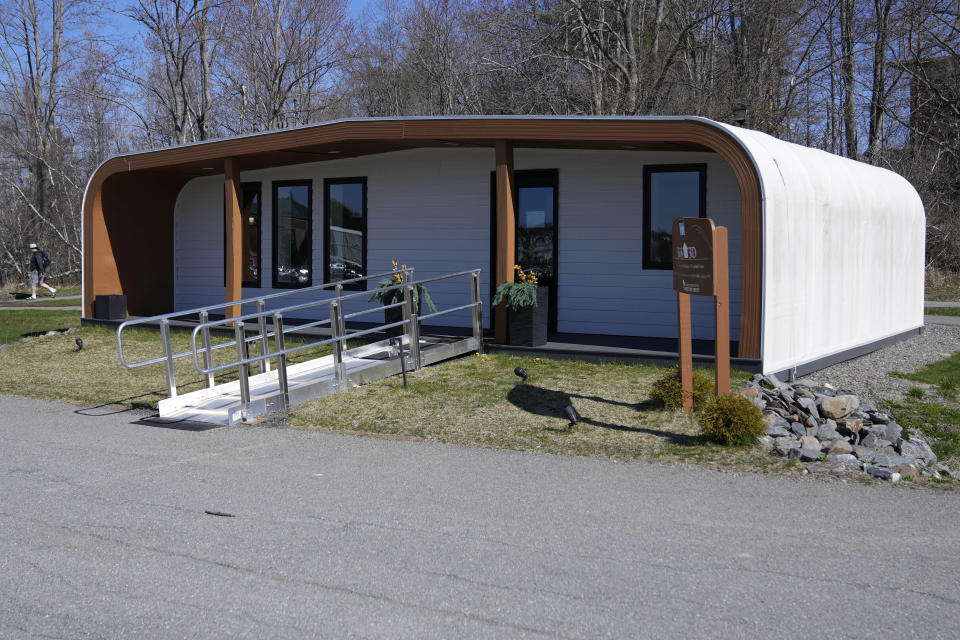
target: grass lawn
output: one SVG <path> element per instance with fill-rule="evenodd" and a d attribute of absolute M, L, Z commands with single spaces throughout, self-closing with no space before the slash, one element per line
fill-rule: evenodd
<path fill-rule="evenodd" d="M 88 406 L 113 405 L 124 408 L 156 408 L 158 401 L 167 397 L 163 364 L 156 364 L 134 369 L 125 369 L 118 360 L 115 329 L 100 327 L 82 327 L 72 333 L 38 337 L 0 350 L 0 368 L 14 373 L 0 378 L 0 393 L 74 402 Z M 0 341 L 10 343 L 34 334 L 80 326 L 80 313 L 72 311 L 0 311 L 0 335 L 9 334 L 11 339 Z M 162 355 L 158 331 L 144 330 L 124 331 L 125 353 L 129 361 L 148 359 Z M 175 370 L 179 394 L 202 388 L 206 381 L 194 367 L 190 357 L 176 359 Z M 175 353 L 189 349 L 189 331 L 173 331 L 172 337 Z M 228 362 L 236 356 L 233 347 L 214 351 L 216 365 Z M 330 352 L 324 347 L 299 353 L 288 360 L 292 363 Z M 236 378 L 236 371 L 228 370 L 217 376 L 218 383 Z M 79 336 L 83 341 L 83 349 L 78 351 L 75 341 Z M 223 342 L 228 338 L 215 338 L 214 343 Z M 255 355 L 257 351 L 254 346 L 250 352 Z M 288 339 L 288 346 L 296 340 Z"/>
<path fill-rule="evenodd" d="M 954 316 L 960 316 L 960 308 L 954 307 L 929 307 L 925 308 L 925 315 Z"/>
<path fill-rule="evenodd" d="M 668 371 L 658 367 L 525 358 L 494 354 L 484 357 L 471 356 L 439 364 L 410 375 L 409 388 L 404 388 L 400 378 L 385 379 L 305 404 L 290 417 L 290 424 L 301 428 L 359 432 L 424 439 L 441 442 L 563 454 L 628 459 L 690 460 L 758 470 L 795 468 L 795 464 L 752 449 L 725 448 L 704 441 L 695 417 L 657 407 L 649 400 L 652 383 Z M 582 420 L 570 431 L 562 409 L 572 402 Z M 512 372 L 519 365 L 530 375 L 525 384 Z M 748 380 L 749 374 L 734 371 L 734 387 Z"/>
<path fill-rule="evenodd" d="M 942 360 L 928 364 L 914 373 L 891 372 L 891 375 L 914 381 L 933 385 L 942 400 L 931 401 L 926 397 L 928 393 L 919 387 L 911 388 L 903 402 L 891 402 L 891 413 L 901 425 L 910 430 L 926 436 L 934 452 L 945 462 L 955 468 L 960 462 L 960 405 L 956 404 L 957 392 L 960 387 L 960 351 Z"/>
<path fill-rule="evenodd" d="M 935 385 L 945 397 L 952 398 L 960 386 L 960 351 L 942 360 L 927 364 L 916 372 L 906 374 L 895 370 L 890 374 L 904 379 Z"/>
<path fill-rule="evenodd" d="M 44 296 L 34 300 L 7 301 L 0 299 L 0 309 L 8 308 L 13 308 L 17 309 L 26 308 L 63 307 L 75 307 L 79 310 L 82 302 L 78 299 L 66 299 L 59 296 L 52 298 Z"/>
<path fill-rule="evenodd" d="M 45 333 L 50 330 L 56 330 L 60 331 L 80 326 L 80 311 L 33 311 L 4 310 L 0 309 L 0 344 L 10 344 L 32 335 Z"/>

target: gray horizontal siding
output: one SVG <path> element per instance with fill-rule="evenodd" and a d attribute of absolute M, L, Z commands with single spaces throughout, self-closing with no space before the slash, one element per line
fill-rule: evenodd
<path fill-rule="evenodd" d="M 730 229 L 732 332 L 738 335 L 741 261 L 739 193 L 734 176 L 718 156 L 707 153 L 517 149 L 516 169 L 557 169 L 559 174 L 559 273 L 558 329 L 566 332 L 676 337 L 676 301 L 670 272 L 642 270 L 642 171 L 644 164 L 705 162 L 708 166 L 708 215 Z M 270 293 L 272 180 L 311 179 L 313 186 L 313 284 L 319 284 L 323 269 L 323 182 L 324 178 L 366 176 L 368 188 L 368 270 L 372 273 L 390 270 L 393 258 L 414 268 L 418 279 L 480 267 L 485 326 L 489 326 L 490 178 L 495 159 L 490 149 L 425 149 L 242 173 L 241 180 L 262 182 L 262 288 L 243 288 L 245 298 Z M 222 176 L 192 180 L 180 193 L 175 215 L 175 304 L 179 310 L 223 301 Z M 468 303 L 467 280 L 432 283 L 429 293 L 441 310 Z M 712 298 L 693 297 L 694 337 L 707 339 L 713 335 Z M 465 311 L 431 322 L 466 327 L 472 322 Z M 377 307 L 363 296 L 346 310 Z M 308 301 L 306 295 L 292 294 L 282 304 Z M 379 318 L 379 310 L 368 319 Z"/>

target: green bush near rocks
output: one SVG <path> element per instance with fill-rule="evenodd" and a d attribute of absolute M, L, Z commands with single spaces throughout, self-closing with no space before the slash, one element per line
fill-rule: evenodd
<path fill-rule="evenodd" d="M 675 367 L 653 384 L 651 395 L 656 400 L 660 402 L 668 409 L 679 410 L 683 405 L 683 392 L 679 368 Z M 693 399 L 695 407 L 712 397 L 714 390 L 714 383 L 712 379 L 697 370 L 693 370 Z"/>
<path fill-rule="evenodd" d="M 699 422 L 705 434 L 712 440 L 720 444 L 741 446 L 751 444 L 759 437 L 764 435 L 766 427 L 761 410 L 750 400 L 738 394 L 719 396 L 711 400 L 700 414 Z"/>

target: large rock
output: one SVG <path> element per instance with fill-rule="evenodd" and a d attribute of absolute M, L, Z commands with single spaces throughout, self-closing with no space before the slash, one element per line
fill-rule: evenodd
<path fill-rule="evenodd" d="M 902 434 L 902 427 L 895 422 L 891 421 L 885 424 L 885 433 L 884 438 L 894 443 L 898 442 L 901 438 Z"/>
<path fill-rule="evenodd" d="M 838 439 L 842 437 L 835 427 L 836 423 L 832 420 L 828 420 L 818 428 L 817 438 L 823 441 L 830 441 Z"/>
<path fill-rule="evenodd" d="M 888 480 L 892 482 L 898 482 L 902 476 L 897 472 L 885 467 L 869 465 L 864 469 L 868 474 L 879 479 Z"/>
<path fill-rule="evenodd" d="M 811 473 L 824 473 L 839 476 L 849 476 L 858 475 L 861 471 L 859 464 L 846 462 L 829 461 L 814 461 L 805 463 L 805 468 Z"/>
<path fill-rule="evenodd" d="M 848 394 L 823 399 L 820 404 L 820 412 L 824 417 L 836 419 L 842 418 L 856 411 L 860 405 L 860 401 L 858 397 L 854 395 Z"/>
<path fill-rule="evenodd" d="M 816 438 L 812 436 L 805 436 L 800 438 L 800 445 L 801 449 L 805 449 L 814 450 L 819 452 L 822 448 L 822 443 Z"/>
<path fill-rule="evenodd" d="M 856 436 L 860 434 L 863 428 L 863 421 L 859 419 L 847 418 L 836 422 L 838 431 L 843 435 Z"/>
<path fill-rule="evenodd" d="M 798 397 L 795 404 L 797 404 L 812 417 L 817 420 L 821 420 L 821 417 L 814 399 L 805 397 Z"/>
<path fill-rule="evenodd" d="M 757 398 L 760 394 L 759 388 L 751 385 L 739 390 L 737 393 L 743 397 L 749 399 Z"/>
<path fill-rule="evenodd" d="M 911 478 L 917 476 L 918 472 L 917 468 L 912 464 L 906 464 L 904 465 L 898 465 L 891 467 L 890 466 L 891 470 L 900 474 L 902 478 Z"/>
<path fill-rule="evenodd" d="M 891 468 L 900 465 L 906 465 L 915 463 L 916 459 L 909 457 L 892 455 L 878 454 L 872 460 L 873 465 Z"/>
<path fill-rule="evenodd" d="M 790 430 L 799 438 L 806 436 L 806 430 L 803 424 L 795 421 L 790 424 Z"/>
<path fill-rule="evenodd" d="M 880 438 L 875 433 L 869 433 L 866 437 L 862 438 L 861 445 L 876 450 L 893 445 L 890 441 Z"/>
<path fill-rule="evenodd" d="M 853 450 L 852 446 L 846 440 L 840 439 L 836 439 L 829 443 L 827 450 L 829 454 L 839 455 L 846 454 L 851 454 Z"/>
<path fill-rule="evenodd" d="M 921 459 L 925 462 L 929 463 L 933 463 L 937 462 L 937 457 L 926 442 L 915 437 L 901 442 L 900 447 L 901 455 Z"/>
<path fill-rule="evenodd" d="M 858 469 L 860 468 L 860 461 L 855 455 L 847 453 L 849 454 L 827 454 L 827 461 L 838 462 L 856 464 Z"/>

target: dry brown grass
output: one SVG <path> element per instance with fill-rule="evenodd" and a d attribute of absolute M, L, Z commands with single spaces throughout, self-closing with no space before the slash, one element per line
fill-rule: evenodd
<path fill-rule="evenodd" d="M 134 369 L 125 369 L 118 360 L 115 330 L 100 327 L 84 327 L 73 333 L 35 338 L 0 350 L 0 368 L 11 373 L 0 378 L 0 393 L 74 402 L 88 406 L 116 406 L 124 408 L 156 408 L 158 401 L 167 397 L 165 374 L 163 364 L 156 364 Z M 162 356 L 159 333 L 144 329 L 124 332 L 125 355 L 130 362 Z M 205 385 L 205 378 L 196 370 L 189 356 L 175 361 L 178 394 L 198 389 Z M 171 336 L 175 353 L 189 350 L 189 332 L 175 330 Z M 234 359 L 236 354 L 232 347 L 215 351 L 215 364 L 223 364 Z M 326 348 L 308 350 L 290 359 L 295 362 L 329 352 Z M 217 376 L 217 383 L 236 379 L 236 370 L 228 370 Z M 83 349 L 78 351 L 75 341 L 79 336 L 83 341 Z M 214 338 L 215 343 L 226 341 L 226 338 Z M 23 314 L 27 312 L 5 312 L 9 314 Z M 250 352 L 255 355 L 257 351 L 254 347 Z"/>
<path fill-rule="evenodd" d="M 933 267 L 927 267 L 925 275 L 925 299 L 936 301 L 960 301 L 960 273 L 940 270 Z"/>
<path fill-rule="evenodd" d="M 399 378 L 386 379 L 302 405 L 290 418 L 289 424 L 303 428 L 369 433 L 395 437 L 420 438 L 432 441 L 562 454 L 624 459 L 690 460 L 719 466 L 751 469 L 796 468 L 755 449 L 731 449 L 711 444 L 701 437 L 696 418 L 656 406 L 650 398 L 652 384 L 668 370 L 655 367 L 525 358 L 496 354 L 483 358 L 473 356 L 446 362 L 411 375 L 408 389 Z M 582 419 L 571 431 L 562 409 L 571 402 Z M 512 371 L 519 365 L 530 375 L 525 384 Z M 737 382 L 747 378 L 746 374 L 736 374 Z"/>

